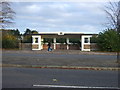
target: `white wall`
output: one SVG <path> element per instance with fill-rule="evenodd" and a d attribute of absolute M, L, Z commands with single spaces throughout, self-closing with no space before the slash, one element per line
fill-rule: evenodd
<path fill-rule="evenodd" d="M 33 36 L 32 37 L 32 45 L 38 45 L 38 49 L 31 48 L 33 49 L 31 50 L 41 50 L 42 49 L 41 44 L 41 36 L 39 35 L 35 35 Z M 38 43 L 35 43 L 35 38 L 38 38 Z"/>
<path fill-rule="evenodd" d="M 92 35 L 82 35 L 81 38 L 81 51 L 90 51 L 90 49 L 84 49 L 84 45 L 90 45 L 90 37 L 92 37 Z M 84 42 L 86 37 L 87 39 L 88 37 L 88 43 L 86 43 Z"/>

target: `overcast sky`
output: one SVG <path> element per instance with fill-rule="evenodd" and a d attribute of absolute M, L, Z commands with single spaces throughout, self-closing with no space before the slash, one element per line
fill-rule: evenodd
<path fill-rule="evenodd" d="M 12 5 L 12 7 L 16 13 L 14 29 L 18 29 L 22 32 L 23 32 L 28 28 L 32 30 L 36 30 L 40 32 L 75 32 L 92 33 L 98 33 L 106 28 L 103 24 L 105 24 L 106 20 L 106 15 L 103 9 L 106 2 L 13 2 Z"/>

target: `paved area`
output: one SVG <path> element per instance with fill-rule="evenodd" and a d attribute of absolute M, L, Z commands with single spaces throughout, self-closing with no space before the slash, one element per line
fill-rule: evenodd
<path fill-rule="evenodd" d="M 57 51 L 47 52 L 46 50 L 42 51 L 31 51 L 15 50 L 4 50 L 2 54 L 2 62 L 3 64 L 26 65 L 32 65 L 34 67 L 48 66 L 51 67 L 73 67 L 71 68 L 78 67 L 107 67 L 112 68 L 110 67 L 114 68 L 119 66 L 118 65 L 116 62 L 116 53 L 94 52 L 81 52 L 78 50 L 64 50 L 62 51 L 58 50 L 60 51 L 55 50 Z"/>

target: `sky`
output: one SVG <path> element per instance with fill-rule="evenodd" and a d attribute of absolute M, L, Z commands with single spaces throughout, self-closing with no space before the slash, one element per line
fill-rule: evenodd
<path fill-rule="evenodd" d="M 28 28 L 32 30 L 36 30 L 39 32 L 73 32 L 90 33 L 98 33 L 105 29 L 106 28 L 104 25 L 106 22 L 106 14 L 103 10 L 106 3 L 107 2 L 12 2 L 11 7 L 12 5 L 12 9 L 16 12 L 15 19 L 15 24 L 10 28 L 19 29 L 22 33 Z"/>

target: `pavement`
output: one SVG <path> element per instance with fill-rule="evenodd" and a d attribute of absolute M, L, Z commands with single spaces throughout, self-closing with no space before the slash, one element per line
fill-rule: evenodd
<path fill-rule="evenodd" d="M 116 62 L 116 53 L 112 52 L 82 52 L 78 50 L 55 50 L 51 52 L 47 52 L 46 50 L 39 51 L 21 50 L 3 50 L 2 53 L 2 64 L 0 64 L 0 67 L 11 67 L 28 68 L 40 68 L 61 69 L 72 69 L 89 70 L 120 70 L 120 67 L 117 66 L 119 66 Z"/>

